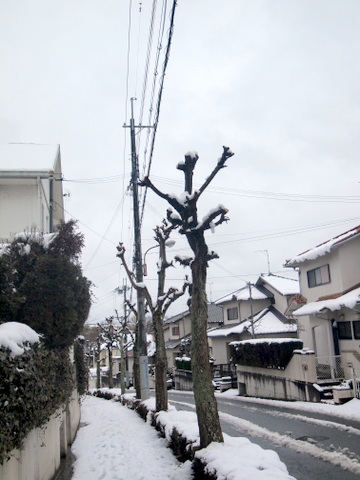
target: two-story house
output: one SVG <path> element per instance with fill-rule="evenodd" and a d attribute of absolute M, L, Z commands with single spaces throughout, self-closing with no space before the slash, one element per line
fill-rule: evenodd
<path fill-rule="evenodd" d="M 242 288 L 218 300 L 217 305 L 223 306 L 224 316 L 223 325 L 208 332 L 208 335 L 215 364 L 229 364 L 231 355 L 229 344 L 234 341 L 246 340 L 253 338 L 289 338 L 296 337 L 297 333 L 296 323 L 288 313 L 290 304 L 299 293 L 299 284 L 297 280 L 269 274 L 260 276 L 255 284 L 249 283 Z"/>
<path fill-rule="evenodd" d="M 173 372 L 175 368 L 175 359 L 183 355 L 189 354 L 189 351 L 191 339 L 191 319 L 189 309 L 165 320 L 163 325 L 166 351 L 167 355 L 168 368 L 170 372 Z M 223 320 L 223 312 L 221 307 L 211 303 L 208 306 L 208 328 L 212 328 L 222 324 Z"/>
<path fill-rule="evenodd" d="M 60 149 L 58 145 L 20 144 L 0 144 L 0 241 L 7 242 L 11 240 L 14 234 L 25 231 L 38 231 L 46 233 L 53 232 L 60 221 L 64 219 L 62 178 Z"/>
<path fill-rule="evenodd" d="M 286 262 L 285 266 L 298 269 L 301 292 L 308 302 L 292 313 L 298 320 L 299 336 L 304 342 L 304 346 L 313 349 L 320 358 L 343 356 L 341 367 L 338 363 L 338 377 L 351 376 L 350 366 L 360 366 L 360 225 L 300 254 Z"/>

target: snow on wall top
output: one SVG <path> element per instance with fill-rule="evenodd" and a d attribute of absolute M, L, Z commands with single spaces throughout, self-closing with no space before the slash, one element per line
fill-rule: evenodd
<path fill-rule="evenodd" d="M 311 302 L 301 307 L 293 312 L 293 316 L 301 316 L 315 314 L 327 309 L 327 310 L 334 311 L 339 310 L 344 307 L 352 309 L 360 302 L 360 288 L 357 288 L 349 292 L 336 298 L 328 299 L 315 302 Z"/>
<path fill-rule="evenodd" d="M 10 356 L 13 357 L 23 354 L 27 347 L 26 344 L 31 344 L 38 343 L 40 339 L 39 335 L 30 327 L 28 325 L 16 322 L 7 322 L 0 325 L 0 347 L 2 347 L 10 349 Z"/>
<path fill-rule="evenodd" d="M 21 143 L 17 144 L 0 144 L 0 171 L 50 171 L 54 170 L 56 160 L 59 150 L 59 145 L 35 144 L 29 144 Z"/>
<path fill-rule="evenodd" d="M 307 261 L 313 260 L 330 252 L 333 247 L 338 245 L 360 234 L 360 226 L 358 226 L 353 229 L 343 233 L 323 243 L 318 245 L 313 248 L 306 251 L 286 261 L 285 266 L 287 267 L 296 266 L 301 263 Z"/>
<path fill-rule="evenodd" d="M 266 283 L 283 295 L 295 295 L 300 293 L 300 289 L 299 280 L 295 279 L 288 278 L 275 275 L 261 275 L 260 279 L 265 283 Z"/>

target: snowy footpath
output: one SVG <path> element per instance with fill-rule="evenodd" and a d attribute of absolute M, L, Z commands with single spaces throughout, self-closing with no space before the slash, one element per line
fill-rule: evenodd
<path fill-rule="evenodd" d="M 191 462 L 183 464 L 177 461 L 172 452 L 167 446 L 167 441 L 159 437 L 157 431 L 141 419 L 136 412 L 127 408 L 119 403 L 89 396 L 83 401 L 82 408 L 81 425 L 72 449 L 76 458 L 72 480 L 175 480 L 187 480 L 191 478 Z"/>
<path fill-rule="evenodd" d="M 159 437 L 158 433 L 151 425 L 140 418 L 137 413 L 118 402 L 89 396 L 83 401 L 82 409 L 81 425 L 71 451 L 77 457 L 73 465 L 74 472 L 71 480 L 188 480 L 193 478 L 192 465 L 190 461 L 179 463 L 167 445 L 173 428 L 195 444 L 198 444 L 198 428 L 195 412 L 178 411 L 172 406 L 168 412 L 160 412 L 159 420 L 165 429 L 167 440 Z M 288 473 L 286 466 L 281 462 L 277 454 L 271 450 L 265 450 L 243 437 L 230 437 L 224 434 L 224 443 L 214 443 L 197 452 L 196 456 L 202 459 L 212 472 L 217 471 L 220 478 L 231 480 L 294 480 Z M 155 405 L 153 398 L 144 402 L 148 408 L 153 409 Z"/>

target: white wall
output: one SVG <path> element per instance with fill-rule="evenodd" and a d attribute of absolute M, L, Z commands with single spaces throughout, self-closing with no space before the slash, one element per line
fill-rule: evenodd
<path fill-rule="evenodd" d="M 237 365 L 237 378 L 240 395 L 247 394 L 245 395 L 267 398 L 286 400 L 317 401 L 319 397 L 312 384 L 317 382 L 315 360 L 315 354 L 308 354 L 304 355 L 295 353 L 285 370 L 274 370 L 263 368 Z"/>
<path fill-rule="evenodd" d="M 72 397 L 67 406 L 58 410 L 44 427 L 34 429 L 28 434 L 23 443 L 23 448 L 20 450 L 13 450 L 11 453 L 11 459 L 0 466 L 0 480 L 51 480 L 54 476 L 60 465 L 60 458 L 66 454 L 68 447 L 74 440 L 80 420 L 80 405 L 77 391 L 74 391 Z"/>

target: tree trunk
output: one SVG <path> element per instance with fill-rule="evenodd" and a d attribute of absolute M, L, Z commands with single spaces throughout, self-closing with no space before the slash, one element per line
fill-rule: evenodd
<path fill-rule="evenodd" d="M 135 388 L 136 394 L 136 398 L 141 399 L 140 377 L 139 360 L 138 336 L 138 329 L 136 326 L 136 334 L 133 349 L 133 381 Z"/>
<path fill-rule="evenodd" d="M 193 288 L 192 293 L 190 310 L 192 327 L 192 337 L 191 350 L 193 381 L 193 387 L 200 438 L 200 447 L 204 448 L 212 442 L 223 442 L 223 438 L 213 386 L 209 358 L 209 350 L 207 332 L 207 307 L 206 288 L 207 262 L 206 253 L 207 249 L 204 241 L 203 248 L 197 250 L 197 254 L 191 266 L 192 270 Z"/>
<path fill-rule="evenodd" d="M 96 388 L 99 389 L 101 388 L 101 384 L 100 369 L 100 355 L 99 351 L 96 351 L 95 353 L 96 371 Z"/>
<path fill-rule="evenodd" d="M 124 395 L 125 393 L 125 370 L 126 366 L 125 359 L 124 337 L 123 333 L 122 335 L 121 333 L 120 340 L 120 354 L 121 358 L 120 365 L 120 378 L 121 394 Z"/>
<path fill-rule="evenodd" d="M 112 356 L 112 350 L 111 346 L 108 350 L 109 364 L 108 376 L 109 386 L 110 389 L 113 388 L 113 373 Z"/>
<path fill-rule="evenodd" d="M 156 345 L 155 366 L 155 384 L 156 406 L 156 411 L 167 410 L 168 408 L 168 396 L 166 380 L 167 374 L 167 360 L 163 330 L 162 319 L 162 312 L 157 312 L 153 314 L 153 324 L 154 328 Z"/>

